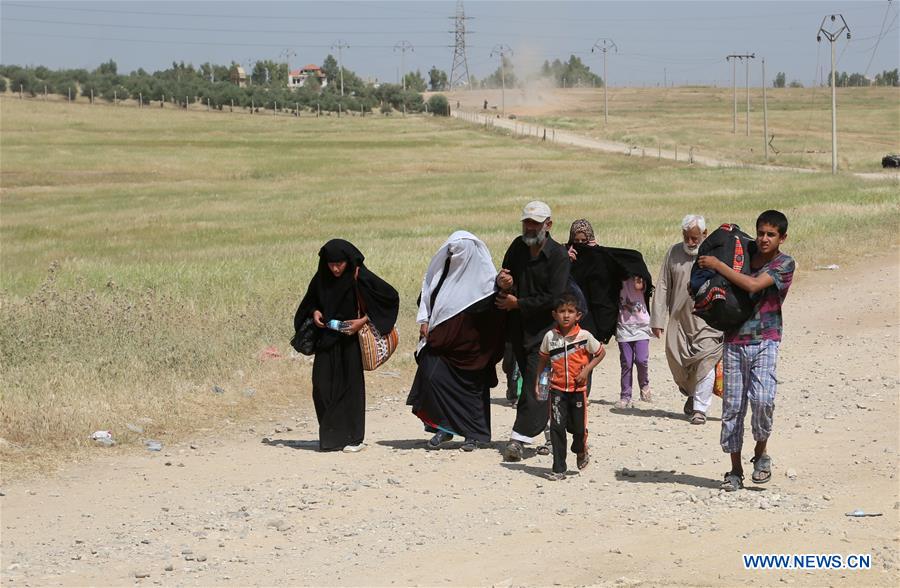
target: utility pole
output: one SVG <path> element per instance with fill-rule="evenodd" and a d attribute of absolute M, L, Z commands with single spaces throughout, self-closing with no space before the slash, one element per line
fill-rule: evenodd
<path fill-rule="evenodd" d="M 401 55 L 401 61 L 400 72 L 402 83 L 402 87 L 404 91 L 406 90 L 405 69 L 404 63 L 405 59 L 405 55 L 406 51 L 414 51 L 414 47 L 407 41 L 404 40 L 397 43 L 393 48 L 394 52 L 400 51 Z"/>
<path fill-rule="evenodd" d="M 613 48 L 617 53 L 617 47 L 612 39 L 604 38 L 597 40 L 591 49 L 592 54 L 596 49 L 603 53 L 603 76 L 604 98 L 604 124 L 608 123 L 608 89 L 607 66 L 607 55 L 608 49 Z"/>
<path fill-rule="evenodd" d="M 747 75 L 747 90 L 748 96 L 747 100 L 748 106 L 747 119 L 747 132 L 749 136 L 749 59 L 755 58 L 755 54 L 731 54 L 726 57 L 726 61 L 731 61 L 733 68 L 732 75 L 733 97 L 733 126 L 732 133 L 736 134 L 737 105 L 736 88 L 736 64 L 737 60 L 742 60 L 747 59 L 748 74 Z"/>
<path fill-rule="evenodd" d="M 846 30 L 846 37 L 849 41 L 851 34 L 850 29 L 844 18 L 841 14 L 833 14 L 823 18 L 816 41 L 821 42 L 823 34 L 828 39 L 831 45 L 831 59 L 832 69 L 831 78 L 832 100 L 832 173 L 836 174 L 838 169 L 837 158 L 837 138 L 836 105 L 835 70 L 835 42 L 842 33 Z M 836 19 L 840 17 L 841 25 L 837 30 L 832 31 L 825 28 L 828 19 L 833 23 L 833 27 L 837 27 Z"/>
<path fill-rule="evenodd" d="M 470 79 L 467 62 L 466 49 L 466 21 L 473 17 L 465 17 L 463 4 L 462 0 L 457 0 L 456 13 L 454 17 L 448 17 L 454 20 L 454 29 L 453 31 L 455 40 L 454 47 L 454 51 L 448 86 L 450 90 L 454 89 L 461 86 L 468 87 Z"/>
<path fill-rule="evenodd" d="M 297 53 L 288 47 L 279 53 L 279 57 L 283 58 L 287 70 L 288 84 L 290 84 L 290 60 L 292 57 L 296 59 Z"/>
<path fill-rule="evenodd" d="M 750 73 L 750 65 L 749 60 L 755 58 L 755 54 L 750 54 L 749 58 L 747 58 L 745 63 L 746 71 L 746 99 L 747 103 L 746 112 L 746 136 L 750 137 Z"/>
<path fill-rule="evenodd" d="M 343 77 L 342 54 L 342 50 L 345 48 L 349 48 L 348 44 L 341 40 L 339 40 L 331 46 L 333 51 L 336 47 L 338 51 L 338 59 L 340 75 L 340 80 L 341 96 L 344 97 L 344 82 Z"/>
<path fill-rule="evenodd" d="M 766 83 L 765 58 L 761 58 L 762 70 L 763 103 L 764 113 L 763 123 L 764 129 L 764 153 L 765 163 L 768 163 L 769 159 L 768 129 L 767 120 L 767 102 Z"/>
<path fill-rule="evenodd" d="M 500 60 L 501 80 L 501 113 L 505 115 L 505 58 L 507 54 L 512 55 L 513 51 L 506 45 L 502 44 L 498 44 L 493 49 L 490 56 L 499 55 Z"/>

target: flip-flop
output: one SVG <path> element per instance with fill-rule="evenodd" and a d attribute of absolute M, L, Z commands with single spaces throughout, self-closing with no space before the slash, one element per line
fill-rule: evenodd
<path fill-rule="evenodd" d="M 720 488 L 726 492 L 732 492 L 738 490 L 743 489 L 743 476 L 733 472 L 727 472 L 724 476 L 724 480 L 721 485 Z"/>
<path fill-rule="evenodd" d="M 752 458 L 750 461 L 754 464 L 754 470 L 750 480 L 757 484 L 766 484 L 771 478 L 771 458 L 766 454 L 762 454 L 761 456 Z"/>
<path fill-rule="evenodd" d="M 695 411 L 689 420 L 690 424 L 695 425 L 702 425 L 706 423 L 706 416 L 703 412 Z"/>

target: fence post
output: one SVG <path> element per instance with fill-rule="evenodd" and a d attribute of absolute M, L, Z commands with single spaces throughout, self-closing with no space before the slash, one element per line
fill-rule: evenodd
<path fill-rule="evenodd" d="M 274 101 L 273 116 L 277 116 L 277 101 Z"/>
<path fill-rule="evenodd" d="M 188 107 L 188 96 L 185 96 L 185 108 L 187 111 Z"/>
<path fill-rule="evenodd" d="M 71 103 L 71 87 L 70 87 L 68 88 L 67 89 L 67 102 Z"/>
<path fill-rule="evenodd" d="M 658 160 L 661 160 L 661 143 L 658 142 Z"/>
<path fill-rule="evenodd" d="M 676 143 L 674 154 L 675 152 L 675 160 L 677 163 L 678 159 L 678 148 Z"/>
<path fill-rule="evenodd" d="M 317 101 L 317 110 L 316 117 L 319 118 L 320 114 L 320 105 Z"/>
<path fill-rule="evenodd" d="M 90 102 L 93 106 L 94 100 L 94 90 L 95 89 L 91 88 L 91 95 Z"/>
<path fill-rule="evenodd" d="M 47 98 L 47 87 L 45 83 L 44 88 L 44 100 L 48 99 Z"/>
<path fill-rule="evenodd" d="M 689 150 L 689 163 L 692 164 L 694 163 L 693 152 L 694 149 L 692 145 Z"/>
<path fill-rule="evenodd" d="M 234 101 L 232 98 L 230 101 L 230 112 L 233 112 Z"/>
<path fill-rule="evenodd" d="M 118 91 L 114 90 L 114 106 L 116 106 L 118 105 L 117 100 L 117 92 Z"/>
<path fill-rule="evenodd" d="M 142 93 L 139 93 L 139 109 L 142 109 L 143 103 L 142 97 Z"/>
<path fill-rule="evenodd" d="M 255 108 L 255 102 L 252 98 L 251 101 L 251 105 L 250 114 L 252 115 Z"/>
<path fill-rule="evenodd" d="M 162 108 L 164 108 L 165 98 L 165 94 L 163 94 L 161 95 L 160 106 Z"/>

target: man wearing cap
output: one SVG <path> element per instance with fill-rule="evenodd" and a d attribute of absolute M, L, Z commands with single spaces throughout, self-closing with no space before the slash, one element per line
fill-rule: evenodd
<path fill-rule="evenodd" d="M 570 263 L 566 249 L 550 237 L 549 231 L 552 226 L 551 209 L 545 202 L 532 201 L 525 206 L 521 217 L 522 234 L 511 243 L 504 257 L 502 267 L 496 279 L 500 292 L 497 296 L 496 306 L 509 312 L 507 336 L 512 345 L 523 379 L 523 392 L 518 400 L 516 418 L 510 438 L 503 452 L 505 461 L 518 461 L 524 456 L 524 443 L 530 443 L 546 428 L 549 413 L 547 401 L 538 401 L 534 393 L 540 345 L 545 333 L 555 325 L 551 312 L 556 301 L 566 290 L 569 277 Z"/>

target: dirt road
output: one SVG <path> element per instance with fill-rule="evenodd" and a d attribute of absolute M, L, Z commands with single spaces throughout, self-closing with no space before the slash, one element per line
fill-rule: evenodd
<path fill-rule="evenodd" d="M 56 476 L 5 485 L 2 499 L 2 585 L 187 585 L 747 585 L 897 585 L 900 580 L 898 549 L 898 262 L 896 250 L 887 258 L 863 260 L 878 271 L 841 270 L 799 273 L 786 304 L 786 340 L 782 348 L 774 435 L 770 443 L 775 472 L 771 484 L 728 495 L 717 489 L 727 463 L 718 446 L 720 404 L 717 400 L 707 426 L 690 426 L 681 414 L 682 399 L 671 383 L 659 341 L 651 348 L 651 380 L 658 401 L 616 412 L 618 363 L 614 351 L 598 369 L 589 417 L 593 464 L 559 483 L 543 480 L 552 458 L 533 456 L 518 464 L 502 464 L 498 449 L 514 417 L 497 389 L 493 409 L 494 447 L 463 454 L 455 442 L 442 451 L 424 451 L 425 433 L 403 404 L 411 374 L 369 376 L 368 449 L 358 455 L 315 452 L 316 426 L 311 406 L 228 434 L 202 436 L 158 453 L 140 451 L 110 454 L 63 468 Z M 871 554 L 871 570 L 744 570 L 743 553 Z M 858 508 L 883 516 L 854 518 L 844 515 Z M 297 382 L 306 398 L 309 383 Z"/>

